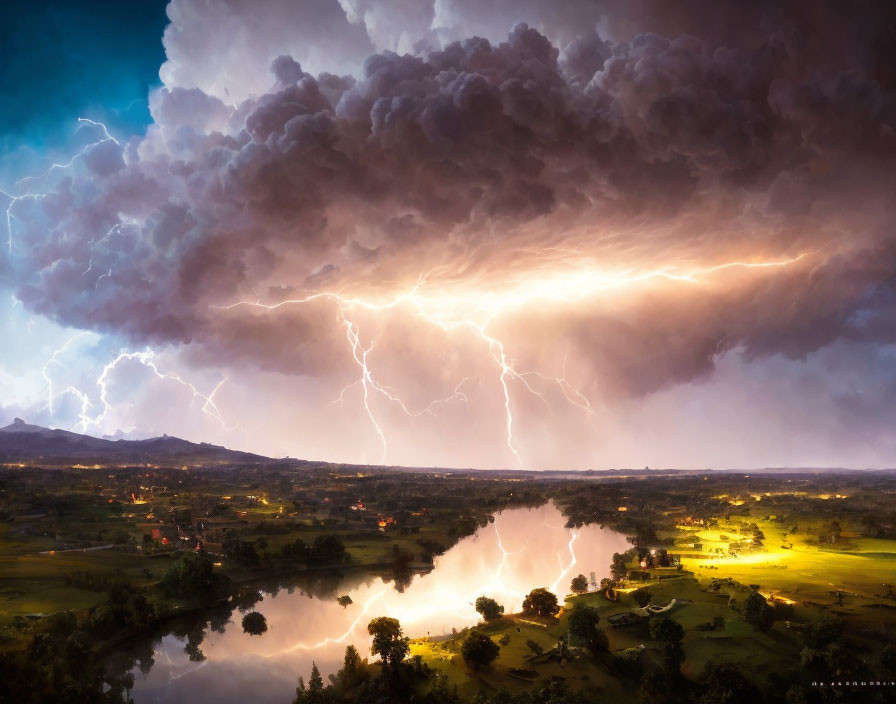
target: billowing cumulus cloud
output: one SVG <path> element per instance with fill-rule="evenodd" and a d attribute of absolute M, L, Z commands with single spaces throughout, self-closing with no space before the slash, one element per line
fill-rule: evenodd
<path fill-rule="evenodd" d="M 195 366 L 221 366 L 340 389 L 356 381 L 393 409 L 378 416 L 393 431 L 438 408 L 469 429 L 469 453 L 439 446 L 437 422 L 413 452 L 408 438 L 396 460 L 501 465 L 529 452 L 523 463 L 544 467 L 559 446 L 565 464 L 604 464 L 586 420 L 603 405 L 658 404 L 650 395 L 711 379 L 720 358 L 770 369 L 768 359 L 808 360 L 827 348 L 864 350 L 894 344 L 896 105 L 892 10 L 887 3 L 863 3 L 862 12 L 801 2 L 763 3 L 633 2 L 501 2 L 373 0 L 209 3 L 175 0 L 170 4 L 162 87 L 149 98 L 153 122 L 144 137 L 120 144 L 95 125 L 83 124 L 85 151 L 70 169 L 58 169 L 10 208 L 14 224 L 5 272 L 26 308 L 65 325 L 123 336 L 136 345 L 175 345 Z M 503 442 L 506 408 L 531 439 Z M 476 421 L 485 418 L 495 454 L 477 463 L 476 454 L 488 440 Z M 582 428 L 565 420 L 570 413 L 585 415 Z M 306 391 L 304 413 L 321 399 Z M 359 376 L 365 360 L 374 378 Z"/>

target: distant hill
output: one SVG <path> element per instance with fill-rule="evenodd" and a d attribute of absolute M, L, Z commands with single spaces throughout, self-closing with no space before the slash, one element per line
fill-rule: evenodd
<path fill-rule="evenodd" d="M 194 443 L 169 435 L 142 440 L 109 440 L 58 429 L 51 429 L 26 423 L 17 417 L 13 423 L 0 429 L 0 463 L 30 463 L 40 465 L 103 464 L 163 464 L 167 465 L 256 463 L 271 462 L 270 458 L 250 453 L 236 451 L 208 443 Z"/>

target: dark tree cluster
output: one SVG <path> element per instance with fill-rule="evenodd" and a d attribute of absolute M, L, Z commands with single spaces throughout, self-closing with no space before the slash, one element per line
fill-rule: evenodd
<path fill-rule="evenodd" d="M 554 617 L 560 610 L 560 606 L 556 595 L 544 588 L 536 588 L 529 592 L 523 602 L 522 608 L 524 613 L 544 617 Z"/>
<path fill-rule="evenodd" d="M 338 536 L 331 534 L 324 534 L 316 537 L 310 545 L 299 539 L 284 546 L 281 550 L 282 558 L 311 565 L 319 565 L 342 562 L 347 558 L 345 544 Z"/>
<path fill-rule="evenodd" d="M 504 606 L 498 604 L 496 600 L 485 596 L 479 596 L 475 603 L 475 610 L 487 621 L 494 620 L 500 618 L 504 613 Z"/>

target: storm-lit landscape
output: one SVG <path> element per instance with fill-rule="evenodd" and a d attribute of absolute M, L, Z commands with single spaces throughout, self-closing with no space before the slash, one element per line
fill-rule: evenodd
<path fill-rule="evenodd" d="M 816 704 L 891 701 L 896 693 L 896 118 L 896 5 L 885 2 L 649 0 L 88 0 L 4 3 L 0 81 L 0 620 L 0 703 L 521 704 Z"/>

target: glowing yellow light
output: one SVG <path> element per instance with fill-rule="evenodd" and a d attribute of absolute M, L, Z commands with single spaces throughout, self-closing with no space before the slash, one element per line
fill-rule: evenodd
<path fill-rule="evenodd" d="M 761 592 L 759 593 L 768 600 L 775 601 L 790 605 L 794 605 L 798 603 L 798 602 L 787 597 L 782 596 L 778 594 Z"/>

